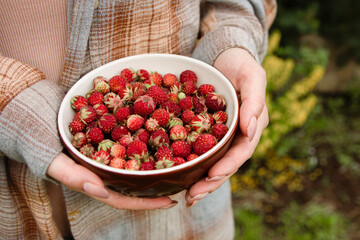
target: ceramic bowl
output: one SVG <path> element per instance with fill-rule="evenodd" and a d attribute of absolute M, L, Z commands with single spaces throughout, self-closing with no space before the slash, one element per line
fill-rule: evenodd
<path fill-rule="evenodd" d="M 234 137 L 237 127 L 239 112 L 239 105 L 236 92 L 229 80 L 217 70 L 213 67 L 201 61 L 188 57 L 170 54 L 144 54 L 124 58 L 110 62 L 91 71 L 78 80 L 67 93 L 61 104 L 58 115 L 58 128 L 60 136 L 65 148 L 70 156 L 78 163 L 89 169 L 103 179 L 105 183 L 111 188 L 127 196 L 146 197 L 150 198 L 175 194 L 189 187 L 206 175 L 209 168 L 223 156 L 229 147 Z M 209 83 L 213 85 L 216 92 L 225 97 L 227 104 L 226 111 L 228 115 L 227 125 L 229 129 L 227 133 L 217 145 L 207 152 L 196 159 L 174 167 L 163 169 L 143 171 L 133 171 L 114 168 L 97 162 L 81 154 L 71 143 L 71 134 L 68 127 L 74 116 L 74 112 L 70 104 L 70 99 L 76 95 L 85 95 L 92 87 L 92 83 L 94 78 L 101 75 L 108 79 L 115 75 L 119 75 L 121 69 L 129 67 L 136 69 L 145 69 L 149 71 L 156 71 L 163 75 L 167 73 L 172 73 L 179 76 L 181 72 L 188 69 L 194 71 L 198 77 L 198 86 L 205 83 Z"/>

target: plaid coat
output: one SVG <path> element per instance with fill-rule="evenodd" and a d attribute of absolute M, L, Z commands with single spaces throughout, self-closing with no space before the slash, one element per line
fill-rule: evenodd
<path fill-rule="evenodd" d="M 56 123 L 57 111 L 64 94 L 82 75 L 90 70 L 113 60 L 132 55 L 144 53 L 169 53 L 190 56 L 211 64 L 222 51 L 232 47 L 239 47 L 247 50 L 260 63 L 266 53 L 268 29 L 275 16 L 276 4 L 274 0 L 236 0 L 211 1 L 189 0 L 178 1 L 158 0 L 154 1 L 144 0 L 119 1 L 115 0 L 70 0 L 68 4 L 69 17 L 68 42 L 61 79 L 47 79 L 41 70 L 1 54 L 7 46 L 1 44 L 2 35 L 0 34 L 0 216 L 0 239 L 63 239 L 53 216 L 54 210 L 51 204 L 47 190 L 55 181 L 45 174 L 50 161 L 64 149 L 58 137 Z M 185 208 L 184 192 L 172 197 L 180 202 L 176 207 L 168 210 L 136 211 L 116 210 L 80 193 L 73 192 L 63 187 L 59 196 L 63 196 L 67 215 L 74 239 L 233 239 L 233 223 L 229 182 L 219 189 L 205 198 L 192 208 Z"/>

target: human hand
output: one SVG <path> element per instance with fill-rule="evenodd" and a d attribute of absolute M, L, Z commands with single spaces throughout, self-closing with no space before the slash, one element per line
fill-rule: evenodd
<path fill-rule="evenodd" d="M 193 185 L 187 192 L 185 196 L 188 206 L 193 206 L 198 201 L 205 197 L 209 193 L 214 191 L 230 178 L 230 176 L 237 172 L 238 168 L 247 160 L 251 157 L 259 141 L 263 130 L 268 124 L 269 120 L 267 108 L 265 103 L 266 83 L 266 75 L 264 70 L 246 50 L 239 48 L 231 48 L 220 54 L 214 63 L 214 67 L 224 74 L 232 83 L 235 89 L 240 95 L 240 119 L 239 123 L 240 131 L 237 132 L 231 146 L 226 153 L 215 165 L 211 167 L 206 178 L 202 179 Z"/>
<path fill-rule="evenodd" d="M 55 157 L 48 167 L 47 174 L 62 183 L 68 188 L 74 191 L 80 192 L 92 197 L 105 204 L 117 209 L 142 210 L 158 209 L 159 208 L 165 209 L 170 208 L 176 205 L 178 201 L 172 200 L 168 197 L 161 197 L 152 199 L 131 197 L 125 196 L 106 187 L 101 179 L 94 173 L 82 166 L 76 163 L 64 153 L 61 153 Z"/>

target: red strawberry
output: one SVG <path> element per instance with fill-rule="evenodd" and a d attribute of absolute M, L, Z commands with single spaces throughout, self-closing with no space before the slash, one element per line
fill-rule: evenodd
<path fill-rule="evenodd" d="M 172 127 L 169 132 L 170 137 L 173 141 L 180 140 L 185 140 L 187 136 L 187 132 L 185 128 L 186 127 L 184 127 L 180 125 L 176 125 Z"/>
<path fill-rule="evenodd" d="M 181 114 L 181 108 L 175 103 L 171 101 L 166 101 L 161 104 L 160 108 L 164 109 L 168 111 L 170 115 L 177 117 Z"/>
<path fill-rule="evenodd" d="M 125 169 L 128 170 L 135 171 L 140 170 L 140 161 L 135 159 L 131 159 L 127 161 L 125 165 Z"/>
<path fill-rule="evenodd" d="M 158 122 L 161 127 L 165 127 L 168 123 L 170 119 L 170 116 L 168 112 L 164 109 L 157 109 L 152 113 L 151 118 L 152 118 L 158 121 Z"/>
<path fill-rule="evenodd" d="M 115 157 L 121 158 L 125 158 L 126 154 L 126 148 L 122 145 L 118 143 L 116 143 L 112 145 L 110 149 L 110 156 L 113 158 L 117 158 Z"/>
<path fill-rule="evenodd" d="M 104 96 L 104 103 L 109 110 L 115 112 L 116 112 L 117 109 L 123 106 L 123 102 L 118 94 L 114 93 L 115 92 L 110 92 Z"/>
<path fill-rule="evenodd" d="M 162 129 L 158 129 L 160 130 L 157 130 L 150 135 L 149 144 L 151 146 L 154 148 L 155 148 L 161 145 L 162 144 L 170 144 L 170 140 L 168 134 Z"/>
<path fill-rule="evenodd" d="M 114 115 L 117 121 L 117 122 L 122 123 L 124 123 L 128 118 L 131 114 L 131 112 L 130 108 L 126 107 L 121 107 L 117 109 Z"/>
<path fill-rule="evenodd" d="M 110 113 L 107 113 L 100 117 L 100 119 L 98 121 L 98 125 L 101 130 L 105 133 L 110 133 L 116 125 L 116 119 L 114 115 Z"/>
<path fill-rule="evenodd" d="M 85 124 L 80 120 L 73 120 L 69 125 L 69 129 L 72 134 L 76 134 L 75 133 L 83 131 L 85 128 Z"/>
<path fill-rule="evenodd" d="M 203 134 L 196 139 L 193 145 L 194 153 L 200 156 L 201 155 L 205 153 L 211 149 L 217 144 L 217 140 L 216 139 L 213 135 L 209 134 Z"/>
<path fill-rule="evenodd" d="M 174 166 L 180 165 L 184 163 L 185 163 L 185 159 L 180 157 L 175 157 L 171 160 L 174 162 Z"/>
<path fill-rule="evenodd" d="M 71 106 L 77 113 L 83 106 L 88 105 L 88 101 L 84 96 L 78 95 L 73 97 L 72 96 L 70 103 L 71 101 Z"/>
<path fill-rule="evenodd" d="M 171 149 L 166 145 L 161 145 L 158 149 L 156 153 L 155 154 L 155 158 L 158 160 L 156 161 L 163 160 L 171 160 L 173 157 L 173 153 Z"/>
<path fill-rule="evenodd" d="M 97 149 L 98 151 L 102 150 L 106 151 L 110 153 L 111 147 L 116 143 L 114 142 L 109 139 L 105 139 L 101 141 L 98 145 Z"/>
<path fill-rule="evenodd" d="M 151 114 L 155 109 L 156 105 L 152 97 L 148 96 L 149 95 L 145 95 L 140 97 L 135 101 L 134 106 L 134 113 L 139 115 L 145 117 Z"/>
<path fill-rule="evenodd" d="M 133 139 L 131 135 L 129 134 L 125 135 L 124 135 L 119 139 L 119 143 L 125 147 L 129 147 L 128 146 L 132 141 L 133 143 Z"/>
<path fill-rule="evenodd" d="M 187 81 L 190 81 L 193 82 L 196 86 L 197 82 L 197 76 L 194 71 L 188 70 L 183 71 L 180 75 L 180 82 L 183 83 Z"/>
<path fill-rule="evenodd" d="M 204 114 L 200 114 L 195 116 L 194 116 L 191 121 L 190 124 L 192 128 L 193 129 L 199 133 L 203 133 L 208 131 L 210 129 L 211 125 L 210 121 Z"/>
<path fill-rule="evenodd" d="M 189 144 L 193 145 L 193 144 L 197 138 L 197 136 L 198 138 L 201 134 L 195 131 L 190 132 L 187 136 L 186 140 Z"/>
<path fill-rule="evenodd" d="M 207 110 L 206 106 L 205 105 L 205 100 L 202 96 L 201 98 L 196 96 L 195 95 L 192 99 L 193 107 L 195 114 L 199 114 L 203 112 L 206 112 Z"/>
<path fill-rule="evenodd" d="M 224 97 L 219 94 L 215 93 L 211 93 L 206 96 L 206 101 L 205 103 L 209 111 L 209 112 L 224 111 L 226 107 L 226 101 Z"/>
<path fill-rule="evenodd" d="M 182 91 L 187 95 L 191 95 L 195 93 L 196 93 L 197 89 L 195 84 L 191 81 L 187 81 L 183 83 L 182 86 Z"/>
<path fill-rule="evenodd" d="M 148 133 L 145 129 L 141 128 L 140 129 L 136 131 L 134 135 L 132 136 L 134 140 L 139 140 L 145 143 L 146 145 L 150 137 L 149 131 Z"/>
<path fill-rule="evenodd" d="M 144 122 L 144 120 L 140 115 L 134 114 L 128 117 L 126 124 L 127 128 L 131 131 L 135 131 L 139 129 L 143 126 Z"/>
<path fill-rule="evenodd" d="M 227 121 L 227 117 L 228 119 L 227 113 L 223 111 L 218 111 L 214 113 L 213 116 L 213 117 L 217 124 L 218 123 L 224 123 L 224 125 Z"/>
<path fill-rule="evenodd" d="M 86 134 L 88 141 L 89 142 L 93 144 L 97 144 L 99 143 L 104 139 L 104 135 L 100 128 L 96 127 L 89 129 Z"/>
<path fill-rule="evenodd" d="M 149 72 L 147 70 L 143 69 L 139 69 L 136 73 L 138 77 L 139 80 L 144 81 L 148 79 L 149 77 Z"/>
<path fill-rule="evenodd" d="M 81 132 L 76 132 L 78 133 L 75 133 L 72 137 L 71 141 L 73 146 L 78 149 L 85 145 L 86 143 L 87 145 L 87 141 L 85 133 Z"/>
<path fill-rule="evenodd" d="M 113 76 L 113 77 L 109 79 L 108 83 L 112 92 L 116 93 L 122 88 L 125 86 L 127 81 L 123 78 L 120 76 Z"/>
<path fill-rule="evenodd" d="M 119 157 L 114 157 L 116 158 L 112 158 L 109 163 L 109 166 L 120 169 L 125 169 L 126 162 L 123 158 Z"/>
<path fill-rule="evenodd" d="M 93 159 L 98 162 L 106 165 L 109 164 L 110 160 L 110 155 L 107 151 L 101 150 L 100 151 L 96 151 L 92 156 L 92 160 Z"/>
<path fill-rule="evenodd" d="M 128 82 L 130 83 L 137 79 L 137 75 L 135 71 L 131 68 L 125 68 L 121 71 L 120 75 L 123 78 Z"/>
<path fill-rule="evenodd" d="M 170 92 L 169 94 L 168 92 L 167 98 L 168 96 L 168 100 L 177 104 L 179 101 L 179 99 L 177 93 Z"/>
<path fill-rule="evenodd" d="M 175 157 L 181 157 L 185 159 L 187 158 L 187 156 L 191 154 L 191 152 L 192 148 L 190 144 L 183 140 L 180 140 L 176 141 L 171 144 L 171 148 L 173 149 L 173 153 Z"/>
<path fill-rule="evenodd" d="M 185 124 L 190 123 L 191 119 L 195 116 L 194 112 L 188 109 L 184 111 L 183 110 L 181 117 L 182 120 Z"/>
<path fill-rule="evenodd" d="M 147 89 L 146 88 L 144 83 L 139 82 L 135 82 L 132 84 L 133 94 L 132 100 L 134 101 L 138 99 L 140 97 L 146 94 Z"/>
<path fill-rule="evenodd" d="M 178 94 L 181 90 L 181 83 L 179 81 L 175 81 L 175 83 L 174 81 L 170 87 L 170 91 L 173 93 L 174 93 Z"/>
<path fill-rule="evenodd" d="M 103 103 L 104 99 L 104 95 L 99 92 L 95 91 L 91 92 L 88 98 L 88 101 L 91 106 L 93 106 L 97 104 Z"/>
<path fill-rule="evenodd" d="M 103 103 L 98 103 L 100 104 L 97 104 L 93 106 L 96 112 L 97 116 L 101 116 L 107 113 L 108 113 L 108 109 L 107 108 Z"/>
<path fill-rule="evenodd" d="M 228 128 L 225 124 L 221 123 L 216 123 L 213 127 L 211 131 L 211 134 L 217 138 L 219 140 L 220 140 L 224 137 L 228 130 Z"/>
<path fill-rule="evenodd" d="M 86 105 L 82 107 L 81 108 L 79 111 L 79 117 L 85 124 L 89 123 L 94 120 L 95 120 L 97 115 L 95 110 L 92 106 Z"/>
<path fill-rule="evenodd" d="M 113 129 L 111 133 L 111 137 L 114 141 L 118 141 L 125 135 L 126 135 L 130 134 L 130 131 L 126 128 L 128 127 L 123 126 L 119 126 L 121 125 L 117 126 Z"/>
<path fill-rule="evenodd" d="M 132 85 L 130 83 L 126 83 L 126 85 L 124 87 L 120 88 L 118 92 L 117 92 L 121 99 L 123 103 L 132 100 L 133 96 L 133 92 Z"/>
<path fill-rule="evenodd" d="M 157 72 L 151 72 L 149 75 L 149 80 L 153 83 L 158 86 L 161 86 L 162 85 L 163 77 Z"/>
<path fill-rule="evenodd" d="M 190 96 L 188 96 L 180 100 L 178 104 L 183 111 L 187 110 L 191 110 L 193 106 L 192 99 L 192 97 Z"/>
<path fill-rule="evenodd" d="M 191 154 L 187 157 L 186 161 L 190 161 L 196 159 L 198 157 L 200 157 L 196 154 Z"/>
<path fill-rule="evenodd" d="M 210 84 L 203 84 L 199 86 L 199 91 L 203 96 L 207 96 L 209 93 L 213 93 L 215 91 L 214 87 Z"/>
<path fill-rule="evenodd" d="M 160 127 L 160 126 L 157 120 L 153 119 L 154 118 L 150 118 L 146 120 L 145 125 L 145 129 L 149 132 L 151 133 L 159 129 Z"/>
<path fill-rule="evenodd" d="M 167 94 L 158 86 L 152 86 L 147 90 L 146 94 L 151 97 L 153 98 L 154 102 L 158 105 L 159 105 L 164 102 L 167 101 Z"/>
<path fill-rule="evenodd" d="M 157 169 L 155 167 L 155 163 L 152 161 L 146 161 L 142 163 L 140 169 L 141 170 L 145 171 L 148 170 L 153 170 Z"/>
<path fill-rule="evenodd" d="M 178 81 L 177 77 L 173 74 L 172 73 L 168 73 L 164 75 L 163 78 L 163 86 L 170 88 L 175 81 Z"/>
<path fill-rule="evenodd" d="M 92 158 L 92 154 L 95 152 L 95 148 L 91 145 L 93 144 L 88 143 L 88 144 L 83 145 L 79 150 L 81 154 L 85 155 L 87 157 Z"/>
<path fill-rule="evenodd" d="M 129 157 L 131 159 L 135 159 L 139 160 L 142 159 L 142 160 L 146 159 L 148 153 L 147 146 L 145 143 L 139 140 L 134 140 L 128 145 L 127 150 L 127 157 Z"/>

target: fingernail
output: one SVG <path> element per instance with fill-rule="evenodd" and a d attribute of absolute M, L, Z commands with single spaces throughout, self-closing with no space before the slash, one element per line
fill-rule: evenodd
<path fill-rule="evenodd" d="M 108 198 L 109 194 L 107 191 L 107 190 L 100 186 L 96 185 L 92 183 L 87 182 L 83 184 L 83 190 L 89 194 L 96 197 L 104 198 Z"/>
<path fill-rule="evenodd" d="M 206 177 L 206 179 L 205 180 L 209 182 L 218 181 L 224 178 L 226 176 L 217 176 L 213 177 Z"/>
<path fill-rule="evenodd" d="M 247 128 L 247 135 L 249 139 L 249 141 L 253 141 L 252 140 L 255 134 L 257 125 L 257 121 L 256 117 L 253 116 L 250 120 Z"/>
<path fill-rule="evenodd" d="M 186 205 L 187 208 L 190 208 L 194 206 L 198 201 L 194 201 L 194 202 L 190 204 L 188 202 Z"/>
<path fill-rule="evenodd" d="M 189 200 L 189 201 L 193 201 L 193 200 L 197 201 L 202 199 L 209 194 L 208 193 L 207 191 L 206 193 L 202 193 L 195 196 L 196 197 L 191 197 L 190 195 Z"/>
<path fill-rule="evenodd" d="M 173 207 L 177 205 L 178 203 L 179 202 L 175 200 L 171 200 L 173 201 L 168 205 L 161 208 L 162 209 L 168 209 Z"/>

